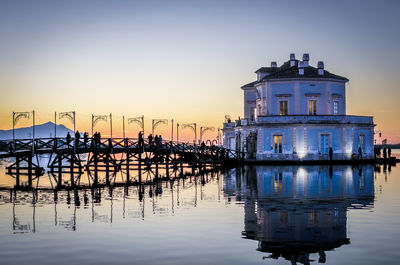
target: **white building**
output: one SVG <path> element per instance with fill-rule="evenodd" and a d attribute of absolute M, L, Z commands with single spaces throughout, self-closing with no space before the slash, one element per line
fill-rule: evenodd
<path fill-rule="evenodd" d="M 262 67 L 256 71 L 257 80 L 242 87 L 244 94 L 244 118 L 232 122 L 228 120 L 224 125 L 224 135 L 223 143 L 225 147 L 239 151 L 244 152 L 248 158 L 256 158 L 260 160 L 320 160 L 329 159 L 329 151 L 332 147 L 333 159 L 351 159 L 353 154 L 359 156 L 359 150 L 362 154 L 362 158 L 373 158 L 373 150 L 374 128 L 373 117 L 346 115 L 346 88 L 347 78 L 332 74 L 324 69 L 324 63 L 320 60 L 316 68 L 309 65 L 309 55 L 304 53 L 302 61 L 296 60 L 295 55 L 290 53 L 290 59 L 278 68 L 276 61 L 271 63 L 271 67 Z"/>

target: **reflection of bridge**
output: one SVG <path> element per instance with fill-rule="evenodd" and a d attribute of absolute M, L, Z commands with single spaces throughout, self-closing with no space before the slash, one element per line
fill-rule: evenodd
<path fill-rule="evenodd" d="M 374 201 L 374 167 L 369 165 L 353 169 L 349 166 L 320 166 L 300 167 L 296 166 L 276 167 L 246 167 L 244 172 L 236 172 L 237 176 L 232 175 L 231 181 L 226 182 L 226 192 L 234 190 L 238 200 L 243 200 L 245 207 L 245 228 L 242 234 L 244 238 L 258 241 L 258 251 L 272 253 L 267 257 L 276 259 L 281 257 L 293 263 L 309 264 L 313 259 L 312 255 L 318 253 L 317 260 L 321 263 L 325 263 L 326 259 L 325 251 L 333 250 L 351 242 L 347 235 L 347 209 L 353 207 L 370 208 Z"/>
<path fill-rule="evenodd" d="M 83 218 L 77 219 L 77 209 L 88 209 L 91 213 L 91 222 L 113 223 L 113 218 L 122 216 L 123 219 L 128 218 L 141 219 L 145 219 L 145 204 L 147 204 L 147 211 L 157 215 L 162 215 L 166 212 L 174 212 L 180 205 L 186 207 L 196 207 L 200 200 L 204 200 L 203 190 L 206 185 L 212 182 L 217 182 L 219 191 L 222 178 L 220 171 L 210 171 L 208 172 L 203 172 L 197 175 L 185 175 L 180 178 L 172 178 L 169 180 L 161 180 L 148 185 L 138 186 L 122 185 L 124 186 L 107 186 L 101 185 L 88 187 L 83 185 L 71 187 L 55 188 L 48 186 L 38 188 L 22 190 L 16 187 L 10 188 L 4 187 L 0 187 L 0 204 L 12 204 L 12 228 L 14 233 L 23 233 L 36 232 L 36 208 L 50 205 L 54 205 L 54 225 L 63 227 L 68 230 L 73 231 L 77 229 L 78 224 L 84 222 Z M 155 200 L 161 200 L 164 194 L 169 194 L 165 197 L 171 199 L 169 208 L 164 205 L 155 203 Z M 134 212 L 130 212 L 127 208 L 135 204 L 137 208 Z M 118 208 L 122 205 L 122 211 L 116 211 L 114 207 Z M 220 199 L 218 192 L 218 200 Z M 46 220 L 45 224 L 49 224 Z"/>
<path fill-rule="evenodd" d="M 181 176 L 186 168 L 190 168 L 194 175 L 196 170 L 219 166 L 235 162 L 236 153 L 218 146 L 193 145 L 177 142 L 164 141 L 160 142 L 151 142 L 147 139 L 121 138 L 103 138 L 97 140 L 85 137 L 76 140 L 72 138 L 14 139 L 14 140 L 0 141 L 0 158 L 11 157 L 15 158 L 15 162 L 7 167 L 7 173 L 16 177 L 16 186 L 20 186 L 20 176 L 28 176 L 27 186 L 31 188 L 33 180 L 44 173 L 44 168 L 34 161 L 34 157 L 38 161 L 38 155 L 51 154 L 47 166 L 49 171 L 56 180 L 58 187 L 63 185 L 62 174 L 69 174 L 68 186 L 74 186 L 84 171 L 88 173 L 94 185 L 99 184 L 99 172 L 103 172 L 105 176 L 105 183 L 110 184 L 114 181 L 116 173 L 122 171 L 126 172 L 126 183 L 141 183 L 145 180 L 141 177 L 144 173 L 153 175 L 152 181 L 157 180 L 163 172 L 167 179 L 172 172 L 178 171 Z"/>

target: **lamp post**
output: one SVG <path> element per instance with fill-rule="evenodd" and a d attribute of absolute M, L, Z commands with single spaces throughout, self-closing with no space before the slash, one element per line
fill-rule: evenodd
<path fill-rule="evenodd" d="M 215 128 L 211 126 L 207 126 L 205 127 L 200 127 L 200 142 L 202 142 L 202 136 L 203 136 L 205 132 L 210 131 L 215 131 Z"/>
<path fill-rule="evenodd" d="M 168 125 L 168 120 L 166 119 L 153 119 L 152 122 L 152 134 L 154 137 L 154 132 L 157 127 L 161 124 L 165 124 Z"/>
<path fill-rule="evenodd" d="M 128 124 L 133 123 L 135 123 L 139 125 L 141 129 L 143 135 L 144 137 L 144 115 L 141 115 L 143 116 L 132 118 L 128 118 Z"/>
<path fill-rule="evenodd" d="M 197 124 L 195 123 L 190 123 L 186 124 L 183 124 L 181 125 L 182 129 L 189 128 L 193 130 L 194 131 L 195 139 L 194 143 L 197 144 Z"/>

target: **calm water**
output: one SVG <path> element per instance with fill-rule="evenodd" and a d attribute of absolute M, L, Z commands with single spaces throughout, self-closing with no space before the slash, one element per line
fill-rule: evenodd
<path fill-rule="evenodd" d="M 318 263 L 337 264 L 400 264 L 400 167 L 382 168 L 377 173 L 372 165 L 355 168 L 349 166 L 265 167 L 261 166 L 235 169 L 222 173 L 189 178 L 173 182 L 164 182 L 157 187 L 146 187 L 141 201 L 136 187 L 71 191 L 40 190 L 35 197 L 32 192 L 0 190 L 0 264 L 211 264 L 314 264 Z M 2 170 L 0 174 L 0 187 L 10 186 L 15 181 Z M 50 186 L 45 177 L 40 180 L 42 187 Z"/>

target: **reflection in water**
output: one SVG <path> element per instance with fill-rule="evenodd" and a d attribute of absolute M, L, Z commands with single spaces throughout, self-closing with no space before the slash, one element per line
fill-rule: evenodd
<path fill-rule="evenodd" d="M 0 205 L 12 205 L 13 233 L 23 233 L 36 232 L 36 208 L 44 206 L 53 205 L 54 215 L 54 226 L 60 226 L 71 231 L 77 231 L 77 213 L 79 209 L 90 210 L 91 222 L 113 223 L 114 211 L 114 201 L 117 201 L 118 214 L 125 218 L 145 219 L 145 204 L 152 214 L 162 216 L 174 214 L 176 207 L 187 208 L 197 207 L 198 200 L 209 200 L 215 196 L 207 196 L 204 187 L 210 183 L 218 185 L 215 194 L 219 202 L 222 178 L 220 172 L 212 171 L 203 174 L 156 182 L 150 185 L 136 186 L 132 185 L 118 186 L 82 186 L 68 187 L 60 189 L 54 188 L 50 185 L 34 189 L 29 189 L 18 187 L 13 188 L 0 186 Z M 130 209 L 129 205 L 136 205 L 135 210 Z M 166 205 L 165 198 L 170 198 Z"/>
<path fill-rule="evenodd" d="M 347 208 L 352 207 L 371 207 L 374 200 L 374 166 L 363 166 L 355 169 L 348 166 L 314 166 L 306 167 L 288 166 L 286 167 L 248 167 L 241 171 L 237 177 L 233 174 L 225 180 L 225 189 L 228 194 L 236 194 L 236 199 L 244 202 L 245 210 L 245 226 L 242 234 L 244 238 L 258 240 L 258 251 L 272 253 L 267 257 L 276 259 L 282 257 L 294 264 L 298 263 L 307 264 L 314 260 L 310 258 L 310 254 L 318 253 L 318 262 L 323 263 L 327 260 L 325 252 L 351 242 L 347 237 L 346 221 L 347 217 Z"/>
<path fill-rule="evenodd" d="M 283 258 L 294 264 L 308 264 L 313 261 L 323 263 L 327 260 L 326 252 L 350 243 L 347 232 L 347 213 L 349 208 L 371 208 L 374 201 L 374 166 L 365 166 L 353 168 L 349 166 L 287 166 L 281 167 L 263 166 L 232 169 L 226 172 L 209 172 L 204 174 L 157 182 L 140 188 L 136 186 L 111 186 L 91 187 L 87 185 L 58 189 L 54 189 L 50 182 L 42 184 L 38 189 L 28 189 L 0 188 L 0 197 L 1 215 L 12 215 L 12 219 L 2 219 L 12 221 L 12 226 L 0 223 L 0 227 L 10 229 L 12 233 L 43 233 L 47 228 L 60 227 L 75 233 L 82 233 L 82 228 L 87 229 L 87 223 L 113 223 L 116 228 L 123 225 L 122 219 L 135 219 L 139 221 L 157 224 L 164 222 L 175 222 L 192 215 L 189 210 L 182 215 L 177 215 L 174 221 L 164 218 L 153 220 L 152 216 L 162 217 L 174 215 L 176 211 L 181 211 L 205 205 L 200 202 L 216 202 L 225 201 L 226 205 L 233 199 L 244 208 L 244 230 L 242 234 L 243 238 L 259 241 L 257 251 L 271 253 L 265 257 L 274 259 Z M 210 208 L 206 208 L 203 213 L 211 215 L 212 203 Z M 208 224 L 211 232 L 215 224 Z M 241 231 L 228 231 L 233 235 Z M 92 225 L 92 229 L 98 229 L 97 225 Z"/>

